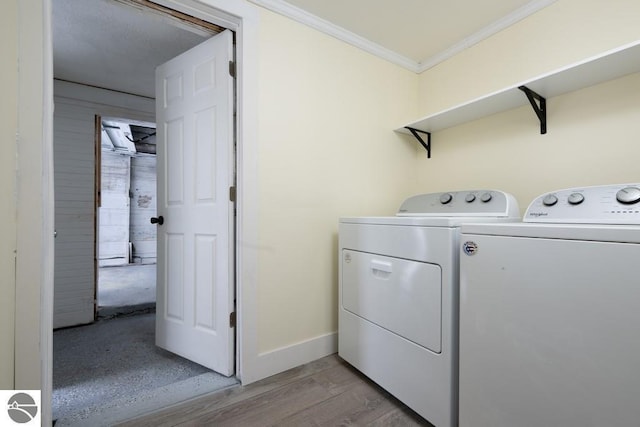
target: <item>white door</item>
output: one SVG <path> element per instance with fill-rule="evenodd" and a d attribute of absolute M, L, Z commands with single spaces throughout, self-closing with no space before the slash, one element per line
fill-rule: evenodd
<path fill-rule="evenodd" d="M 232 33 L 227 30 L 160 66 L 156 69 L 156 105 L 157 125 L 158 217 L 163 216 L 163 224 L 158 227 L 156 343 L 159 346 L 227 376 L 234 374 L 234 331 L 229 321 L 234 308 L 233 261 L 233 207 L 229 197 L 229 188 L 233 183 L 233 80 L 229 72 L 229 62 L 232 58 Z"/>

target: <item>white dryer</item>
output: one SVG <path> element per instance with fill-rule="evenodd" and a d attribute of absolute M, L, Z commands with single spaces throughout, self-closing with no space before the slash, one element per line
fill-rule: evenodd
<path fill-rule="evenodd" d="M 547 426 L 570 427 L 627 427 L 640 425 L 640 272 L 637 268 L 640 261 L 640 184 L 623 184 L 562 190 L 540 196 L 532 202 L 521 224 L 475 224 L 463 226 L 461 236 L 459 426 L 464 427 L 531 427 Z"/>
<path fill-rule="evenodd" d="M 369 217 L 341 218 L 339 228 L 339 355 L 437 427 L 453 427 L 457 425 L 458 265 L 459 225 L 465 221 L 485 222 L 516 221 L 521 217 L 514 197 L 501 191 L 481 190 L 417 195 L 406 200 L 395 217 Z"/>

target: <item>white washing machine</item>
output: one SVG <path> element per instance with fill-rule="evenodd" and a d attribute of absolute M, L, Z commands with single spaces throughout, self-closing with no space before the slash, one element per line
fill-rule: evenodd
<path fill-rule="evenodd" d="M 521 224 L 472 224 L 463 226 L 461 236 L 459 426 L 464 427 L 628 427 L 640 425 L 640 257 L 640 184 L 623 184 L 562 190 L 540 196 L 532 202 Z"/>
<path fill-rule="evenodd" d="M 464 221 L 496 222 L 520 220 L 518 206 L 512 195 L 499 191 L 482 190 L 417 195 L 406 200 L 395 217 L 371 217 L 341 218 L 339 225 L 339 355 L 437 427 L 452 427 L 457 425 L 457 379 L 459 226 Z"/>

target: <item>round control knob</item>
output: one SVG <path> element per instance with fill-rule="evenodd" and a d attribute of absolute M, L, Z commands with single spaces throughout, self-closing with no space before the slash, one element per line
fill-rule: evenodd
<path fill-rule="evenodd" d="M 634 204 L 640 201 L 640 189 L 636 187 L 625 187 L 617 192 L 616 198 L 620 203 L 627 204 Z"/>
<path fill-rule="evenodd" d="M 552 206 L 556 204 L 558 200 L 558 199 L 555 195 L 551 194 L 549 194 L 543 198 L 543 204 L 546 206 Z"/>
<path fill-rule="evenodd" d="M 476 197 L 474 194 L 470 193 L 466 195 L 465 200 L 466 202 L 470 203 L 474 201 L 475 201 Z"/>
<path fill-rule="evenodd" d="M 583 202 L 585 198 L 584 197 L 581 193 L 571 193 L 568 197 L 568 203 L 572 205 L 577 205 Z"/>
<path fill-rule="evenodd" d="M 448 193 L 443 193 L 440 197 L 439 201 L 440 199 L 441 204 L 447 204 L 451 202 L 453 198 L 452 194 Z"/>
<path fill-rule="evenodd" d="M 490 202 L 488 201 L 492 200 L 492 194 L 488 192 L 486 192 L 481 195 L 481 201 L 485 203 Z"/>

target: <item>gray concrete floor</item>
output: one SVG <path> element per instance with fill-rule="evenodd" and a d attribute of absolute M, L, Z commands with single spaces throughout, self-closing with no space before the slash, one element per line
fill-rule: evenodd
<path fill-rule="evenodd" d="M 102 267 L 98 273 L 98 291 L 99 321 L 89 325 L 56 330 L 53 337 L 53 418 L 57 419 L 56 426 L 105 426 L 206 393 L 237 384 L 236 377 L 227 378 L 201 366 L 155 346 L 155 309 L 156 265 L 133 264 L 122 267 Z"/>
<path fill-rule="evenodd" d="M 103 267 L 98 269 L 98 307 L 114 307 L 133 306 L 143 304 L 155 303 L 156 297 L 156 264 L 130 264 L 126 266 L 110 267 Z"/>
<path fill-rule="evenodd" d="M 96 322 L 90 325 L 56 330 L 53 337 L 53 387 L 52 410 L 56 426 L 105 426 L 180 402 L 193 397 L 237 384 L 236 377 L 227 378 L 197 364 L 155 346 L 155 313 L 141 315 L 125 316 Z"/>

